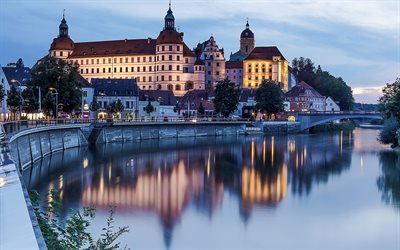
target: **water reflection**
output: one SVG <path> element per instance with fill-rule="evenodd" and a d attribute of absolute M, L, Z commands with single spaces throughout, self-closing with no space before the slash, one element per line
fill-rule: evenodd
<path fill-rule="evenodd" d="M 379 189 L 382 193 L 382 199 L 387 203 L 392 205 L 398 209 L 400 209 L 400 153 L 391 151 L 384 151 L 379 153 L 379 159 L 382 172 L 380 176 L 379 176 L 377 180 L 377 184 Z"/>
<path fill-rule="evenodd" d="M 223 206 L 224 196 L 228 192 L 238 197 L 239 201 L 238 205 L 241 218 L 246 222 L 251 217 L 254 207 L 276 208 L 287 196 L 289 187 L 294 195 L 310 194 L 314 185 L 320 183 L 326 183 L 331 175 L 338 175 L 350 166 L 353 143 L 353 134 L 340 134 L 327 135 L 299 135 L 258 137 L 194 138 L 135 142 L 116 144 L 110 144 L 94 148 L 73 149 L 47 157 L 33 166 L 32 170 L 23 174 L 28 187 L 38 189 L 43 195 L 48 189 L 56 187 L 62 190 L 62 201 L 68 209 L 93 205 L 99 210 L 108 210 L 110 206 L 116 206 L 116 212 L 127 214 L 147 213 L 158 218 L 163 229 L 165 246 L 170 247 L 174 227 L 182 218 L 188 206 L 194 206 L 201 212 L 210 218 Z M 391 189 L 383 185 L 384 190 Z"/>

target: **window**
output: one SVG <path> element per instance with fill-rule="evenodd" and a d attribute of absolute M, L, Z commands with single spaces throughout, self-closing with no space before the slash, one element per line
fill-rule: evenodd
<path fill-rule="evenodd" d="M 172 65 L 169 65 L 169 71 L 172 71 Z"/>
<path fill-rule="evenodd" d="M 149 62 L 152 62 L 152 57 L 149 57 Z"/>
<path fill-rule="evenodd" d="M 87 91 L 83 91 L 83 96 L 86 97 L 87 97 Z"/>
<path fill-rule="evenodd" d="M 159 61 L 159 56 L 157 56 L 157 61 Z"/>
<path fill-rule="evenodd" d="M 124 62 L 123 61 L 123 58 L 120 58 L 120 63 Z"/>
<path fill-rule="evenodd" d="M 138 65 L 137 69 L 137 72 L 140 72 L 140 67 Z"/>
<path fill-rule="evenodd" d="M 99 73 L 99 68 L 98 69 L 97 67 L 96 72 Z"/>
<path fill-rule="evenodd" d="M 143 62 L 146 62 L 146 57 L 143 57 Z"/>
<path fill-rule="evenodd" d="M 144 83 L 145 81 L 146 83 L 146 77 L 144 76 L 142 78 Z"/>
<path fill-rule="evenodd" d="M 86 74 L 90 73 L 89 72 L 88 68 L 86 68 Z"/>
<path fill-rule="evenodd" d="M 177 71 L 180 71 L 180 65 L 177 65 Z"/>
<path fill-rule="evenodd" d="M 180 51 L 180 46 L 177 46 L 177 51 Z"/>
<path fill-rule="evenodd" d="M 172 76 L 170 74 L 168 77 L 169 81 L 172 81 Z"/>
<path fill-rule="evenodd" d="M 169 90 L 173 90 L 173 85 L 172 84 L 168 84 L 167 89 Z"/>
<path fill-rule="evenodd" d="M 161 68 L 162 71 L 164 71 L 164 65 L 162 65 Z"/>
<path fill-rule="evenodd" d="M 178 74 L 177 78 L 177 81 L 180 81 L 180 76 Z"/>
<path fill-rule="evenodd" d="M 94 68 L 91 68 L 91 73 L 94 74 Z"/>
<path fill-rule="evenodd" d="M 161 76 L 161 81 L 164 81 L 164 75 Z"/>
<path fill-rule="evenodd" d="M 172 51 L 173 50 L 172 46 L 169 46 L 169 51 Z"/>
<path fill-rule="evenodd" d="M 80 70 L 81 72 L 82 75 L 84 71 L 83 70 L 83 69 Z M 4 80 L 3 82 L 4 79 L 2 79 L 2 83 L 4 83 Z"/>
<path fill-rule="evenodd" d="M 131 63 L 134 63 L 134 57 L 131 57 Z"/>
<path fill-rule="evenodd" d="M 128 63 L 128 57 L 125 58 L 125 63 Z"/>
<path fill-rule="evenodd" d="M 172 55 L 169 55 L 169 61 L 172 61 Z M 171 47 L 172 47 L 172 46 L 171 45 Z"/>
<path fill-rule="evenodd" d="M 137 60 L 138 64 L 140 61 L 140 57 L 138 57 Z"/>
<path fill-rule="evenodd" d="M 177 59 L 177 61 L 180 61 L 180 56 L 178 54 Z M 179 49 L 179 46 L 178 47 Z"/>
<path fill-rule="evenodd" d="M 134 67 L 131 67 L 131 72 L 134 72 Z"/>
<path fill-rule="evenodd" d="M 80 64 L 83 65 L 84 61 L 82 59 Z"/>
<path fill-rule="evenodd" d="M 147 67 L 143 66 L 143 72 L 146 72 L 146 68 Z"/>
<path fill-rule="evenodd" d="M 129 71 L 127 66 L 125 69 L 125 72 L 128 72 Z"/>
<path fill-rule="evenodd" d="M 130 108 L 130 102 L 126 101 L 125 104 L 125 108 Z"/>
<path fill-rule="evenodd" d="M 220 65 L 220 63 L 216 63 L 216 66 L 219 67 Z"/>
<path fill-rule="evenodd" d="M 112 59 L 110 57 L 108 60 L 109 65 L 110 64 L 112 63 Z"/>
<path fill-rule="evenodd" d="M 118 68 L 114 68 L 114 73 L 116 73 L 116 69 Z"/>
<path fill-rule="evenodd" d="M 175 90 L 179 90 L 177 91 L 181 90 L 181 85 L 177 84 L 179 85 L 175 85 Z"/>
<path fill-rule="evenodd" d="M 89 64 L 89 60 L 87 58 L 86 60 L 86 64 Z"/>
<path fill-rule="evenodd" d="M 120 67 L 120 72 L 124 72 L 122 70 L 122 67 Z"/>
<path fill-rule="evenodd" d="M 188 58 L 185 58 L 185 62 L 186 64 L 190 62 L 189 61 Z"/>
<path fill-rule="evenodd" d="M 220 72 L 218 71 L 217 70 L 216 75 L 220 75 Z"/>
<path fill-rule="evenodd" d="M 150 83 L 152 81 L 152 77 L 150 75 L 148 79 L 149 81 Z"/>
<path fill-rule="evenodd" d="M 211 62 L 208 62 L 207 65 L 210 66 L 211 66 Z"/>
<path fill-rule="evenodd" d="M 207 74 L 210 75 L 211 75 L 211 71 L 208 71 Z"/>
<path fill-rule="evenodd" d="M 103 69 L 103 73 L 106 73 L 106 69 L 104 67 Z"/>
<path fill-rule="evenodd" d="M 162 55 L 162 59 L 160 60 L 164 61 L 165 59 L 164 55 Z"/>
<path fill-rule="evenodd" d="M 157 84 L 157 90 L 161 90 L 162 88 L 163 87 L 159 84 L 158 86 Z"/>
<path fill-rule="evenodd" d="M 114 58 L 114 63 L 117 63 L 117 58 Z"/>
<path fill-rule="evenodd" d="M 152 70 L 152 66 L 149 66 L 149 70 L 151 73 Z"/>
<path fill-rule="evenodd" d="M 63 51 L 61 51 L 60 54 L 60 56 L 63 56 Z"/>
<path fill-rule="evenodd" d="M 106 59 L 104 57 L 103 59 L 103 64 L 107 63 L 106 62 Z"/>
<path fill-rule="evenodd" d="M 162 46 L 162 51 L 165 51 L 165 46 Z"/>
<path fill-rule="evenodd" d="M 111 73 L 111 68 L 108 68 L 108 72 Z"/>

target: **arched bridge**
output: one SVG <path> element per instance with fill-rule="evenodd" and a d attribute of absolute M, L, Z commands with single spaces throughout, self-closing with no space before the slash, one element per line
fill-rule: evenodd
<path fill-rule="evenodd" d="M 359 112 L 349 111 L 347 112 L 301 112 L 297 113 L 297 121 L 301 123 L 301 130 L 305 130 L 320 124 L 322 124 L 342 119 L 360 119 L 358 118 L 365 119 L 363 118 L 372 119 L 383 119 L 380 113 L 376 112 Z"/>

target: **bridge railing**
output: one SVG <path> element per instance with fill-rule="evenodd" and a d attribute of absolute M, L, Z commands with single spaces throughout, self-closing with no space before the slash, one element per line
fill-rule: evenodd
<path fill-rule="evenodd" d="M 378 112 L 372 111 L 306 111 L 302 112 L 298 112 L 294 114 L 301 115 L 382 115 Z"/>

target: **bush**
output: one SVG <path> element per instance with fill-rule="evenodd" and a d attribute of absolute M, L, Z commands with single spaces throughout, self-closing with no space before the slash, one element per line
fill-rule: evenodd
<path fill-rule="evenodd" d="M 399 122 L 394 118 L 390 118 L 385 121 L 383 127 L 379 133 L 378 138 L 379 142 L 383 143 L 384 144 L 392 144 L 392 147 L 397 147 L 399 144 L 398 138 L 399 140 L 398 133 L 396 136 L 396 131 L 398 131 L 400 127 Z"/>

